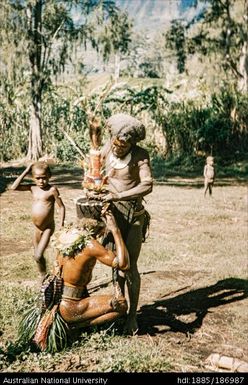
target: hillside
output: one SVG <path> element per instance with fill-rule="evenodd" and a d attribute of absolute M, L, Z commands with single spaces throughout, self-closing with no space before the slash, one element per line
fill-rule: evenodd
<path fill-rule="evenodd" d="M 172 18 L 176 18 L 179 16 L 180 0 L 171 1 L 155 0 L 148 0 L 144 1 L 140 0 L 136 0 L 132 1 L 128 0 L 117 0 L 116 3 L 121 9 L 125 9 L 134 20 L 135 26 L 139 28 L 145 28 L 152 29 L 155 27 L 157 29 L 161 27 L 168 26 Z"/>
<path fill-rule="evenodd" d="M 134 26 L 136 30 L 143 29 L 147 29 L 149 32 L 161 30 L 169 27 L 170 23 L 173 19 L 182 18 L 189 20 L 191 19 L 198 13 L 202 6 L 202 4 L 198 4 L 197 8 L 194 6 L 195 2 L 194 0 L 116 0 L 116 5 L 122 9 L 127 11 L 130 16 L 134 21 Z"/>

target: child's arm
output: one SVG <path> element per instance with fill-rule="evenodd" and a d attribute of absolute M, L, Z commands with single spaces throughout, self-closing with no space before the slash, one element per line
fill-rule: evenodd
<path fill-rule="evenodd" d="M 31 171 L 33 164 L 34 163 L 32 163 L 27 166 L 27 167 L 23 172 L 15 181 L 12 185 L 11 187 L 10 185 L 10 190 L 26 191 L 31 190 L 32 185 L 20 185 L 20 184 L 26 175 Z"/>
<path fill-rule="evenodd" d="M 60 209 L 60 227 L 62 227 L 64 226 L 65 214 L 65 206 L 59 194 L 59 192 L 57 188 L 54 188 L 54 196 L 55 200 L 58 205 Z"/>

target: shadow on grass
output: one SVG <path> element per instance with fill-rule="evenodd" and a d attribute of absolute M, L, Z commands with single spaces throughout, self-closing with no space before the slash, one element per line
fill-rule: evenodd
<path fill-rule="evenodd" d="M 190 189 L 194 188 L 199 189 L 204 189 L 204 179 L 199 180 L 199 177 L 190 179 L 190 176 L 186 179 L 178 177 L 172 178 L 174 177 L 162 180 L 155 180 L 155 185 L 160 186 L 168 186 L 186 188 Z M 215 182 L 214 184 L 214 188 L 217 187 L 247 185 L 247 179 L 237 178 L 221 178 L 223 179 L 218 178 Z"/>
<path fill-rule="evenodd" d="M 164 175 L 154 173 L 155 184 L 158 185 L 171 186 L 185 188 L 196 188 L 198 189 L 203 188 L 204 182 L 203 177 L 201 172 L 178 172 L 175 170 L 166 170 Z M 50 183 L 59 186 L 65 186 L 71 189 L 82 189 L 83 172 L 82 167 L 76 166 L 72 164 L 60 164 L 62 165 L 51 166 L 52 175 Z M 11 166 L 0 169 L 0 193 L 6 191 L 8 186 L 13 183 L 16 178 L 24 171 L 25 167 L 22 166 L 18 167 Z M 247 183 L 247 175 L 241 175 L 233 173 L 232 176 L 226 175 L 225 174 L 217 176 L 215 183 L 215 185 L 220 187 L 225 186 L 238 185 Z M 29 175 L 24 179 L 24 183 L 31 183 L 31 176 Z"/>
<path fill-rule="evenodd" d="M 83 173 L 82 168 L 78 167 L 64 166 L 57 166 L 52 168 L 51 166 L 52 176 L 50 181 L 52 185 L 63 186 L 67 186 L 72 189 L 82 189 L 81 185 L 83 178 Z M 0 169 L 0 194 L 6 191 L 7 189 L 15 180 L 25 169 L 25 167 L 15 167 L 7 167 Z M 23 183 L 32 183 L 31 175 L 29 175 L 24 178 Z"/>
<path fill-rule="evenodd" d="M 213 285 L 184 293 L 175 297 L 164 300 L 159 300 L 150 305 L 143 305 L 138 313 L 138 322 L 140 327 L 139 334 L 148 334 L 153 335 L 170 331 L 175 332 L 188 333 L 192 334 L 198 330 L 201 326 L 204 318 L 211 308 L 213 308 L 230 303 L 242 300 L 248 297 L 248 281 L 243 279 L 230 278 L 219 281 Z M 193 321 L 186 321 L 179 318 L 187 317 L 191 319 L 194 318 Z"/>
<path fill-rule="evenodd" d="M 6 167 L 8 168 L 0 168 L 0 194 L 4 192 L 7 188 L 10 183 L 13 183 L 17 176 L 21 174 L 24 170 L 24 168 Z"/>
<path fill-rule="evenodd" d="M 139 335 L 144 335 L 148 334 L 152 336 L 170 331 L 171 332 L 180 332 L 186 334 L 194 334 L 201 326 L 204 318 L 211 308 L 214 308 L 248 298 L 248 281 L 243 279 L 233 278 L 229 278 L 219 281 L 213 285 L 188 292 L 168 299 L 155 301 L 153 304 L 143 305 L 138 312 Z M 85 339 L 89 339 L 92 334 L 103 330 L 110 335 L 123 335 L 123 331 L 124 319 L 118 319 L 114 322 L 91 328 L 71 328 L 68 337 L 68 344 L 66 350 L 72 348 L 76 341 L 80 346 Z M 40 351 L 33 343 L 25 344 L 9 341 L 8 345 L 5 350 L 0 348 L 0 355 L 7 365 L 13 362 L 17 359 L 20 359 L 28 353 L 36 353 Z M 178 318 L 185 316 L 195 320 L 187 322 Z"/>

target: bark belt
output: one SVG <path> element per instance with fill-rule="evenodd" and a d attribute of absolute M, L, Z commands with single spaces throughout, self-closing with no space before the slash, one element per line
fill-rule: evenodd
<path fill-rule="evenodd" d="M 83 287 L 71 287 L 64 284 L 62 298 L 65 299 L 71 299 L 78 300 L 89 297 L 89 295 L 88 291 L 86 287 L 82 288 Z"/>

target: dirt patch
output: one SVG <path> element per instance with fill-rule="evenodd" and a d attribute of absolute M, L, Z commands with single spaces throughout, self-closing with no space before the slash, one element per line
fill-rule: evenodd
<path fill-rule="evenodd" d="M 0 257 L 14 255 L 12 256 L 16 256 L 21 253 L 24 252 L 28 249 L 30 249 L 30 242 L 27 242 L 23 240 L 21 240 L 17 243 L 13 244 L 13 241 L 7 240 L 9 239 L 2 238 L 1 240 Z"/>

